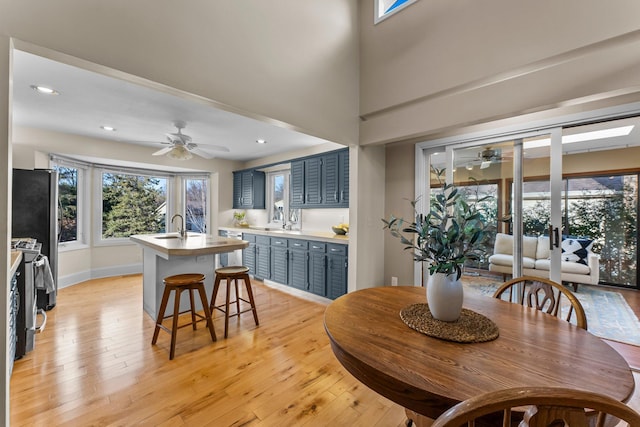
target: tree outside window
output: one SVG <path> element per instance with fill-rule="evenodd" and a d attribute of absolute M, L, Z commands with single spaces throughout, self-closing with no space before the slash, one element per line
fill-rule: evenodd
<path fill-rule="evenodd" d="M 186 230 L 201 233 L 206 233 L 207 215 L 207 179 L 201 179 L 187 178 L 185 181 L 185 226 Z"/>
<path fill-rule="evenodd" d="M 78 238 L 78 177 L 79 173 L 77 168 L 61 166 L 53 167 L 58 173 L 58 197 L 59 209 L 58 214 L 59 218 L 60 230 L 59 241 L 62 243 L 76 241 Z"/>
<path fill-rule="evenodd" d="M 133 234 L 154 233 L 164 232 L 166 228 L 166 213 L 167 179 L 165 178 L 112 173 L 104 172 L 102 176 L 102 239 L 117 238 L 126 238 Z"/>

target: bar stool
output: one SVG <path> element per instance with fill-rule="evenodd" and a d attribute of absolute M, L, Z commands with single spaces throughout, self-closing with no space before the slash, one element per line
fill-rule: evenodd
<path fill-rule="evenodd" d="M 212 313 L 215 308 L 225 314 L 225 322 L 224 337 L 227 338 L 228 334 L 228 322 L 230 317 L 237 316 L 252 310 L 256 326 L 259 326 L 259 322 L 249 275 L 249 268 L 245 266 L 230 266 L 215 269 L 215 279 L 213 293 L 209 308 Z M 225 304 L 216 305 L 215 302 L 219 289 L 221 280 L 226 280 L 227 283 Z M 244 281 L 249 300 L 240 297 L 238 290 L 238 278 Z M 230 302 L 230 286 L 232 281 L 234 282 L 236 299 Z M 240 311 L 240 301 L 250 304 L 251 308 Z M 229 304 L 236 303 L 236 313 L 232 314 L 229 313 Z"/>
<path fill-rule="evenodd" d="M 205 275 L 196 273 L 181 274 L 165 277 L 163 281 L 165 286 L 157 318 L 152 342 L 152 346 L 156 344 L 160 329 L 162 329 L 171 334 L 170 360 L 174 359 L 177 329 L 192 325 L 194 332 L 196 329 L 196 323 L 203 320 L 206 321 L 212 340 L 216 342 L 216 337 L 210 310 L 208 305 L 204 283 Z M 190 299 L 190 310 L 180 312 L 180 297 L 183 290 L 188 290 Z M 193 293 L 194 289 L 198 291 L 203 306 L 204 316 L 196 312 Z M 171 291 L 175 291 L 174 306 L 174 310 L 173 315 L 165 316 L 165 312 Z M 178 319 L 179 315 L 191 311 L 191 323 L 178 326 Z M 170 317 L 173 317 L 171 330 L 162 324 L 163 320 Z"/>

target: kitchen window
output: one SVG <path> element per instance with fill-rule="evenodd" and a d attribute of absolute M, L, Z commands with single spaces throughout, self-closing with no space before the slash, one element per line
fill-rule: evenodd
<path fill-rule="evenodd" d="M 117 242 L 125 239 L 134 234 L 161 233 L 166 231 L 168 219 L 167 204 L 169 197 L 170 176 L 146 171 L 138 171 L 97 169 L 96 173 L 100 186 L 97 192 L 101 202 L 101 214 L 98 218 L 96 229 L 99 230 L 99 241 L 103 242 L 110 241 Z"/>
<path fill-rule="evenodd" d="M 85 220 L 89 217 L 86 211 L 88 199 L 87 191 L 88 187 L 86 182 L 88 166 L 81 162 L 76 162 L 58 158 L 52 157 L 51 168 L 55 170 L 58 174 L 58 238 L 60 251 L 86 245 L 86 240 L 88 221 Z"/>
<path fill-rule="evenodd" d="M 200 177 L 183 177 L 183 190 L 184 210 L 185 230 L 200 233 L 206 233 L 207 229 L 209 207 L 207 194 L 209 190 L 209 179 Z"/>
<path fill-rule="evenodd" d="M 289 210 L 289 187 L 290 171 L 288 170 L 284 170 L 269 172 L 267 174 L 267 197 L 268 207 L 269 223 L 278 225 L 282 225 L 286 220 Z"/>

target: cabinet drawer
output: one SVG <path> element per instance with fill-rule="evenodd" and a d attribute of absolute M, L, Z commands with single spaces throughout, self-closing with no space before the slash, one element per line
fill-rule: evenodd
<path fill-rule="evenodd" d="M 265 236 L 257 235 L 256 238 L 255 242 L 258 244 L 266 245 L 270 245 L 271 243 L 271 239 L 269 236 Z"/>
<path fill-rule="evenodd" d="M 322 252 L 323 254 L 326 250 L 326 243 L 319 242 L 315 241 L 310 241 L 309 244 L 309 251 L 318 252 Z"/>
<path fill-rule="evenodd" d="M 339 244 L 328 244 L 327 249 L 327 253 L 335 255 L 342 255 L 346 256 L 348 252 L 348 247 L 347 245 Z"/>
<path fill-rule="evenodd" d="M 279 237 L 277 238 L 272 237 L 271 240 L 271 244 L 272 246 L 281 247 L 285 247 L 285 249 L 288 245 L 288 239 Z"/>
<path fill-rule="evenodd" d="M 291 239 L 289 242 L 289 247 L 293 249 L 302 250 L 308 250 L 308 246 L 309 242 L 304 240 Z"/>
<path fill-rule="evenodd" d="M 252 234 L 243 233 L 243 240 L 247 241 L 251 243 L 255 243 L 256 241 L 256 235 Z"/>

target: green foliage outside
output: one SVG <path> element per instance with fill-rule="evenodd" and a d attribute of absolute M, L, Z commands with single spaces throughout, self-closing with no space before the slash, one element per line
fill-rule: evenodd
<path fill-rule="evenodd" d="M 60 167 L 56 167 L 58 174 L 58 189 L 60 232 L 59 242 L 68 242 L 77 240 L 77 201 L 78 179 L 78 172 L 76 168 Z"/>
<path fill-rule="evenodd" d="M 120 174 L 104 173 L 103 178 L 103 203 L 102 234 L 103 238 L 118 238 L 127 237 L 134 234 L 165 232 L 165 213 L 163 209 L 166 200 L 165 181 L 158 178 Z"/>
<path fill-rule="evenodd" d="M 637 223 L 638 219 L 637 200 L 637 181 L 635 175 L 621 176 L 625 183 L 622 188 L 588 192 L 584 189 L 581 196 L 571 198 L 568 203 L 568 212 L 562 207 L 563 234 L 579 237 L 588 237 L 594 240 L 592 250 L 600 255 L 600 280 L 605 283 L 635 286 L 637 278 Z M 534 204 L 524 207 L 522 213 L 524 234 L 532 236 L 547 234 L 550 215 L 550 200 L 538 200 Z"/>

